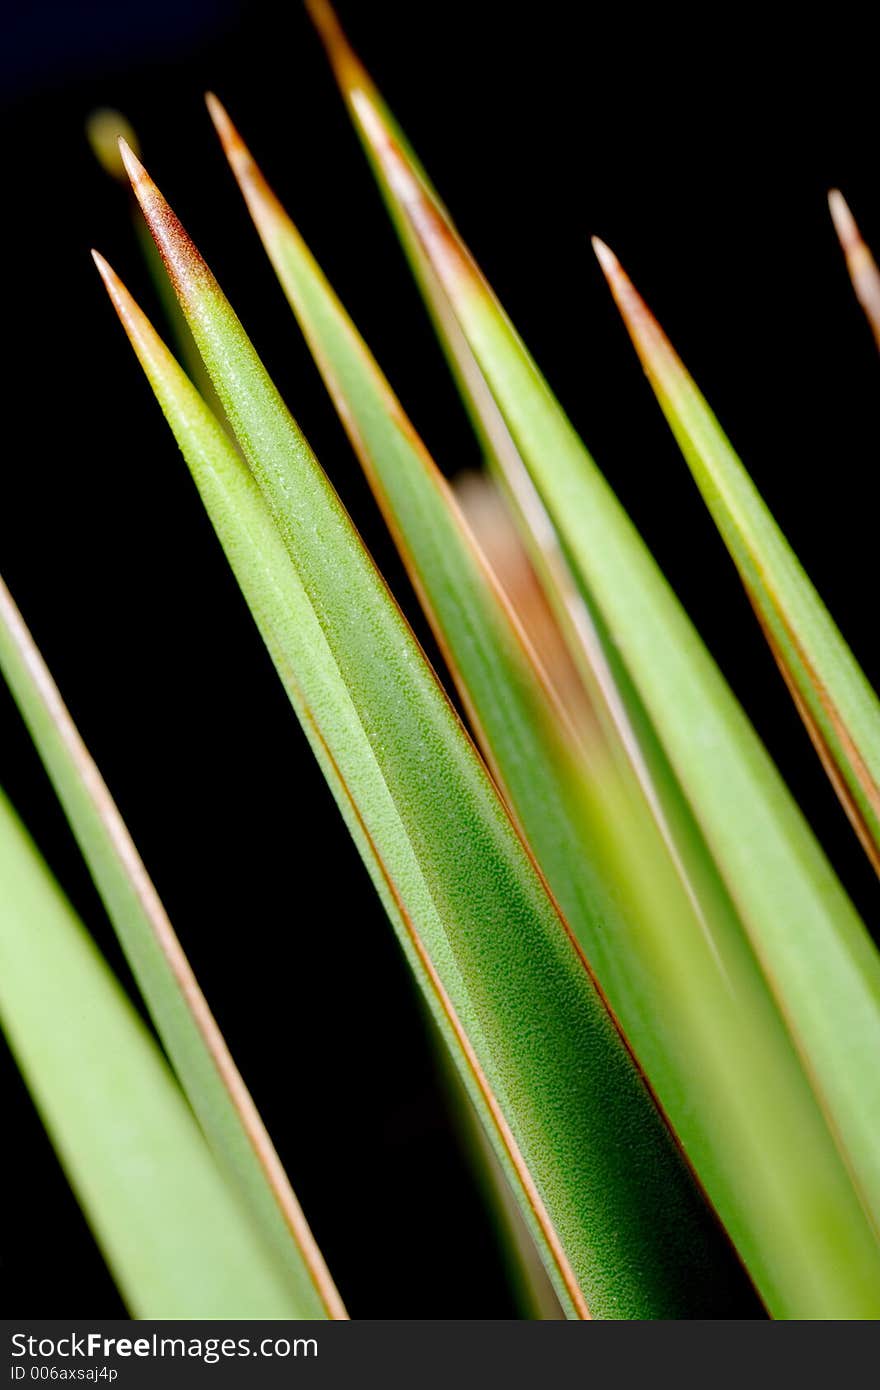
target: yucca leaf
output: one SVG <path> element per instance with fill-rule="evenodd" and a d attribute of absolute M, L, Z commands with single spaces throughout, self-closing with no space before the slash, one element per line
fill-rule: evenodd
<path fill-rule="evenodd" d="M 33 1098 L 131 1314 L 141 1318 L 279 1319 L 291 1316 L 291 1301 L 277 1266 L 221 1172 L 165 1060 L 49 871 L 6 799 L 0 791 L 0 1019 Z M 7 1189 L 5 1202 L 21 1199 Z"/>
<path fill-rule="evenodd" d="M 311 609 L 299 586 L 276 528 L 257 485 L 226 434 L 103 257 L 95 259 L 131 342 L 181 447 L 211 519 L 319 763 L 333 789 L 344 818 L 372 873 L 389 914 L 405 936 L 406 923 L 399 913 L 395 897 L 388 891 L 382 868 L 331 757 L 321 727 L 306 702 L 292 668 L 290 638 L 296 632 L 307 647 L 316 689 L 332 689 L 332 674 L 323 678 L 319 656 L 325 643 Z M 456 1099 L 472 1111 L 470 1092 L 455 1072 Z M 512 1250 L 524 1283 L 529 1277 L 527 1258 Z M 470 1146 L 475 1121 L 464 1115 L 464 1138 Z M 446 1030 L 436 1034 L 445 1052 L 441 1064 L 449 1066 Z M 508 1179 L 492 1149 L 492 1163 L 500 1169 L 500 1180 L 509 1192 Z M 474 1168 L 484 1167 L 484 1156 L 481 1150 Z M 322 725 L 333 724 L 325 708 Z M 510 1220 L 504 1211 L 499 1213 L 499 1224 Z M 533 1241 L 527 1226 L 523 1233 L 527 1241 Z"/>
<path fill-rule="evenodd" d="M 131 187 L 120 151 L 121 138 L 140 157 L 140 143 L 128 120 L 122 113 L 111 108 L 100 108 L 91 113 L 86 122 L 86 134 L 93 153 L 105 172 L 123 186 L 125 198 L 129 205 L 136 237 L 176 348 L 188 374 L 203 398 L 222 420 L 222 409 L 175 295 L 170 285 L 154 241 L 145 225 Z"/>
<path fill-rule="evenodd" d="M 874 1247 L 827 1131 L 729 904 L 713 899 L 714 921 L 695 910 L 690 884 L 682 882 L 634 781 L 624 782 L 594 720 L 584 749 L 575 729 L 561 737 L 566 720 L 550 696 L 539 665 L 468 531 L 447 487 L 381 372 L 289 218 L 278 203 L 216 98 L 208 98 L 211 112 L 256 224 L 387 519 L 503 787 L 545 874 L 709 1193 L 728 1222 L 748 1265 L 777 1306 L 793 1310 L 814 1296 L 820 1306 L 833 1296 L 811 1272 L 834 1259 L 813 1219 L 834 1190 L 842 1227 L 850 1220 L 855 1250 Z M 775 1174 L 801 1166 L 804 1151 L 813 1154 L 814 1172 L 780 1197 Z"/>
<path fill-rule="evenodd" d="M 485 1195 L 488 1209 L 494 1214 L 495 1228 L 515 1295 L 525 1315 L 530 1317 L 561 1316 L 558 1301 L 515 1201 L 512 1197 L 506 1176 L 488 1140 L 449 1058 L 445 1041 L 432 1026 L 431 1035 L 442 1055 L 440 1063 L 448 1082 L 451 1110 L 477 1183 Z M 208 376 L 198 353 L 198 372 L 194 374 L 189 357 L 183 358 L 187 371 L 203 398 L 214 409 L 217 398 L 211 383 L 211 396 L 206 395 L 204 383 Z M 167 277 L 163 274 L 163 301 L 168 294 L 173 302 L 172 324 L 181 321 L 183 332 L 178 339 L 194 344 L 176 297 Z M 139 229 L 146 233 L 152 254 L 151 262 L 160 262 L 155 245 L 142 218 Z M 207 100 L 212 111 L 220 106 L 210 94 Z"/>
<path fill-rule="evenodd" d="M 832 190 L 829 195 L 829 206 L 836 231 L 846 258 L 847 265 L 856 295 L 865 313 L 877 343 L 880 347 L 880 271 L 868 246 L 864 240 L 845 200 L 839 190 Z"/>
<path fill-rule="evenodd" d="M 880 702 L 711 411 L 674 349 L 611 251 L 597 241 L 598 256 L 651 385 L 708 506 L 731 553 L 769 643 L 821 759 L 874 866 L 880 871 Z"/>
<path fill-rule="evenodd" d="M 118 285 L 116 297 L 289 692 L 510 1179 L 519 1196 L 567 1311 L 577 1316 L 654 1316 L 697 1303 L 728 1306 L 712 1266 L 718 1237 L 654 1104 L 490 780 L 327 480 L 273 387 L 228 303 L 171 210 L 140 167 L 129 159 L 135 186 L 220 397 L 253 472 L 232 452 L 196 395 Z"/>
<path fill-rule="evenodd" d="M 570 726 L 546 680 L 545 673 L 466 524 L 448 486 L 290 219 L 273 195 L 218 100 L 210 96 L 211 113 L 264 244 L 304 332 L 427 613 L 494 772 L 513 807 L 576 936 L 584 942 L 586 921 L 601 913 L 602 890 L 594 881 L 573 763 L 580 758 L 578 730 Z"/>
<path fill-rule="evenodd" d="M 278 1285 L 286 1291 L 286 1316 L 303 1318 L 346 1315 L 270 1140 L 100 772 L 94 764 L 29 633 L 4 584 L 0 583 L 0 664 L 65 811 L 168 1054 L 208 1138 L 247 1202 L 274 1255 Z"/>
<path fill-rule="evenodd" d="M 554 530 L 480 366 L 468 342 L 429 256 L 425 253 L 405 211 L 385 179 L 370 141 L 362 136 L 362 144 L 378 180 L 383 199 L 406 252 L 411 269 L 422 292 L 450 368 L 490 467 L 495 468 L 528 538 L 533 558 L 539 561 L 539 572 L 548 574 L 564 608 L 556 614 L 566 629 L 580 622 L 582 606 L 570 577 Z M 347 104 L 360 134 L 354 103 L 357 93 L 374 107 L 420 181 L 439 205 L 439 197 L 418 157 L 364 67 L 349 44 L 328 0 L 306 0 L 306 6 L 322 39 Z"/>
<path fill-rule="evenodd" d="M 632 746 L 624 736 L 625 715 L 611 688 L 592 619 L 575 584 L 555 530 L 441 282 L 406 213 L 386 180 L 369 140 L 362 137 L 362 145 L 376 175 L 383 199 L 403 246 L 488 465 L 500 487 L 518 525 L 520 536 L 549 613 L 556 653 L 562 653 L 561 670 L 547 669 L 548 680 L 569 708 L 577 727 L 593 725 L 597 709 L 614 707 L 607 733 L 615 749 L 641 778 L 644 764 L 631 758 Z M 358 93 L 376 109 L 413 170 L 434 199 L 440 200 L 425 170 L 362 63 L 351 48 L 328 0 L 306 0 L 306 6 L 322 39 L 358 132 L 360 128 L 353 102 Z"/>
<path fill-rule="evenodd" d="M 393 199 L 430 264 L 565 546 L 584 598 L 598 621 L 622 691 L 630 684 L 689 804 L 784 1017 L 875 1230 L 880 1224 L 880 1076 L 873 1060 L 880 1052 L 880 960 L 853 908 L 761 744 L 630 521 L 605 482 L 436 199 L 411 163 L 355 69 L 337 54 L 337 75 L 348 87 L 348 101 L 389 198 Z"/>

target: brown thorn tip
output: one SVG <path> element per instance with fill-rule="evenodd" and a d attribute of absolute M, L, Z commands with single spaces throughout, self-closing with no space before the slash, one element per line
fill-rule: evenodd
<path fill-rule="evenodd" d="M 92 258 L 105 286 L 113 301 L 118 305 L 121 296 L 127 295 L 125 288 L 114 270 L 100 252 L 93 248 L 91 252 Z"/>
<path fill-rule="evenodd" d="M 606 276 L 610 277 L 621 274 L 621 267 L 617 258 L 608 246 L 598 236 L 592 236 L 591 243 L 594 251 L 602 269 Z"/>
<path fill-rule="evenodd" d="M 229 119 L 227 114 L 223 105 L 217 97 L 212 91 L 205 92 L 205 101 L 212 119 L 215 125 Z"/>
<path fill-rule="evenodd" d="M 212 92 L 205 93 L 205 99 L 208 110 L 216 131 L 222 143 L 227 150 L 232 146 L 241 144 L 240 138 L 224 106 Z"/>
<path fill-rule="evenodd" d="M 305 7 L 324 46 L 331 64 L 343 86 L 354 80 L 363 79 L 363 72 L 360 63 L 352 49 L 336 14 L 329 0 L 305 0 Z"/>
<path fill-rule="evenodd" d="M 238 131 L 223 105 L 213 93 L 207 92 L 205 98 L 210 116 L 225 153 L 236 176 L 240 179 L 247 177 L 255 168 L 252 158 Z"/>
<path fill-rule="evenodd" d="M 858 227 L 846 201 L 838 189 L 831 189 L 828 195 L 829 208 L 834 226 L 844 251 L 848 253 L 860 244 L 862 239 Z"/>
<path fill-rule="evenodd" d="M 325 39 L 337 38 L 341 35 L 339 22 L 328 0 L 305 0 L 305 7 L 312 21 Z"/>
<path fill-rule="evenodd" d="M 145 176 L 145 170 L 137 157 L 133 152 L 124 137 L 120 136 L 118 142 L 120 154 L 130 179 L 135 184 Z"/>
<path fill-rule="evenodd" d="M 122 287 L 121 282 L 113 269 L 100 252 L 92 247 L 91 253 L 94 263 L 106 288 L 113 294 Z"/>

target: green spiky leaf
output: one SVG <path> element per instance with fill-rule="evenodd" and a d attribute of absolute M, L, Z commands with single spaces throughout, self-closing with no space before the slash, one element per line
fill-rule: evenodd
<path fill-rule="evenodd" d="M 733 558 L 768 641 L 814 743 L 871 861 L 880 871 L 880 702 L 707 404 L 667 338 L 612 253 L 599 242 L 600 260 L 652 387 Z"/>
<path fill-rule="evenodd" d="M 64 1167 L 132 1316 L 153 1319 L 290 1318 L 293 1306 L 278 1267 L 219 1168 L 163 1056 L 72 909 L 6 799 L 0 791 L 0 1021 Z"/>
<path fill-rule="evenodd" d="M 582 1316 L 652 1316 L 688 1305 L 726 1305 L 743 1297 L 741 1275 L 718 1256 L 720 1238 L 584 965 L 478 758 L 330 486 L 270 381 L 227 301 L 170 209 L 140 166 L 129 160 L 135 186 L 226 412 L 250 465 L 250 472 L 117 282 L 113 296 L 198 482 L 204 500 L 310 739 L 524 1209 L 569 1313 Z"/>
<path fill-rule="evenodd" d="M 430 272 L 492 398 L 520 459 L 525 463 L 573 566 L 583 600 L 596 623 L 622 699 L 680 836 L 680 802 L 727 894 L 787 1025 L 865 1214 L 861 1220 L 869 1242 L 880 1221 L 880 1154 L 875 1141 L 880 1115 L 880 1079 L 872 1062 L 880 1044 L 880 961 L 858 917 L 747 720 L 640 539 L 565 416 L 459 237 L 344 41 L 323 0 L 312 3 L 354 118 L 387 198 Z M 693 869 L 700 857 L 686 847 L 682 850 Z"/>
<path fill-rule="evenodd" d="M 50 674 L 4 584 L 0 583 L 0 664 L 50 776 L 174 1067 L 217 1155 L 240 1190 L 274 1254 L 280 1286 L 285 1289 L 287 1316 L 303 1317 L 344 1316 L 344 1310 L 273 1147 L 195 979 L 190 966 L 117 809 L 68 712 Z"/>
<path fill-rule="evenodd" d="M 696 887 L 683 878 L 637 779 L 616 761 L 609 710 L 593 710 L 586 728 L 575 728 L 552 695 L 538 663 L 437 470 L 360 336 L 215 97 L 209 99 L 212 115 L 263 241 L 377 496 L 496 772 L 547 878 L 710 1196 L 764 1288 L 779 1288 L 780 1307 L 798 1307 L 805 1270 L 828 1262 L 814 1218 L 833 1190 L 841 1211 L 850 1210 L 856 1246 L 865 1240 L 864 1223 L 814 1098 L 730 904 L 716 892 L 707 912 L 695 910 Z M 812 1175 L 780 1196 L 775 1174 L 798 1169 L 805 1150 L 814 1155 Z"/>

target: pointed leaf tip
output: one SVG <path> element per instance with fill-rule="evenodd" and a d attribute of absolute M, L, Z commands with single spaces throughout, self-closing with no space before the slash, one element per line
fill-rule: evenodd
<path fill-rule="evenodd" d="M 137 156 L 131 149 L 124 138 L 119 137 L 119 151 L 134 192 L 155 233 L 151 217 L 151 208 L 157 208 L 169 211 L 168 206 L 156 185 Z"/>
<path fill-rule="evenodd" d="M 119 141 L 120 154 L 134 192 L 145 214 L 149 217 L 149 209 L 151 205 L 159 206 L 170 211 L 166 202 L 156 185 L 137 156 L 131 149 L 124 138 L 120 136 Z"/>
<path fill-rule="evenodd" d="M 256 171 L 256 166 L 248 149 L 223 105 L 213 92 L 208 92 L 205 96 L 206 105 L 225 154 L 237 179 L 245 179 Z"/>
<path fill-rule="evenodd" d="M 663 330 L 650 309 L 641 296 L 615 254 L 603 241 L 593 237 L 593 248 L 647 376 L 659 386 L 661 378 L 672 370 L 681 373 L 686 378 L 684 367 Z"/>
<path fill-rule="evenodd" d="M 305 0 L 305 8 L 335 68 L 340 71 L 344 65 L 351 71 L 359 69 L 360 65 L 350 46 L 334 9 L 326 0 Z"/>
<path fill-rule="evenodd" d="M 862 241 L 857 224 L 847 203 L 841 192 L 836 188 L 829 191 L 828 198 L 829 209 L 836 232 L 845 254 L 849 255 Z"/>
<path fill-rule="evenodd" d="M 133 335 L 132 322 L 140 311 L 117 274 L 101 254 L 93 249 L 91 254 L 112 303 L 130 339 Z"/>
<path fill-rule="evenodd" d="M 844 253 L 855 293 L 867 317 L 877 343 L 880 348 L 880 272 L 870 249 L 863 237 L 848 205 L 839 190 L 835 189 L 829 193 L 829 207 L 834 225 Z"/>
<path fill-rule="evenodd" d="M 111 302 L 130 337 L 131 335 L 129 326 L 130 310 L 133 304 L 119 277 L 100 252 L 93 248 L 91 255 Z"/>
<path fill-rule="evenodd" d="M 91 255 L 94 263 L 108 292 L 115 304 L 128 294 L 119 277 L 103 255 L 98 250 L 91 248 Z"/>
<path fill-rule="evenodd" d="M 340 31 L 339 21 L 331 5 L 325 0 L 304 0 L 305 8 L 312 21 L 322 34 L 326 33 L 330 34 Z"/>
<path fill-rule="evenodd" d="M 665 343 L 665 336 L 647 305 L 638 292 L 616 255 L 607 244 L 597 237 L 593 237 L 591 244 L 617 304 L 631 332 L 635 321 L 639 321 L 641 328 L 650 330 L 653 336 Z"/>
<path fill-rule="evenodd" d="M 120 151 L 131 181 L 132 187 L 178 297 L 181 302 L 193 295 L 196 285 L 217 290 L 215 279 L 186 230 L 149 174 L 124 141 L 120 139 Z"/>
<path fill-rule="evenodd" d="M 605 242 L 597 236 L 591 236 L 591 245 L 603 271 L 609 278 L 621 269 L 618 259 Z"/>
<path fill-rule="evenodd" d="M 223 138 L 224 132 L 233 137 L 236 133 L 224 105 L 213 91 L 206 91 L 204 99 L 213 123 L 218 133 Z"/>
<path fill-rule="evenodd" d="M 142 312 L 115 271 L 98 251 L 93 249 L 91 254 L 112 303 L 130 340 L 134 341 L 136 329 L 147 322 Z"/>
<path fill-rule="evenodd" d="M 615 259 L 611 272 L 603 265 L 620 312 L 663 411 L 731 553 L 762 628 L 822 762 L 873 865 L 880 870 L 880 705 L 843 639 L 668 338 Z M 841 195 L 828 198 L 842 244 L 855 244 L 846 256 L 857 294 L 878 332 L 872 312 L 880 312 L 880 299 L 870 299 L 872 278 L 880 297 L 880 274 Z"/>
<path fill-rule="evenodd" d="M 228 115 L 222 103 L 213 91 L 205 91 L 204 97 L 205 102 L 214 124 L 218 127 L 225 124 L 229 121 Z"/>
<path fill-rule="evenodd" d="M 135 183 L 137 179 L 146 173 L 139 159 L 132 149 L 124 136 L 120 135 L 117 142 L 121 159 L 131 181 Z"/>
<path fill-rule="evenodd" d="M 344 95 L 352 100 L 358 89 L 370 91 L 375 97 L 375 90 L 366 71 L 350 44 L 335 12 L 327 0 L 305 0 L 306 8 L 324 48 L 331 66 Z"/>

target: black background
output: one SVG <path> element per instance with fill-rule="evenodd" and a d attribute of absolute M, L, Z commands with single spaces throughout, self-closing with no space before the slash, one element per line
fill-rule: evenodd
<path fill-rule="evenodd" d="M 145 162 L 203 250 L 433 656 L 433 650 L 341 430 L 250 225 L 201 103 L 206 86 L 219 92 L 448 474 L 477 460 L 474 446 L 316 38 L 298 5 L 164 3 L 30 4 L 13 13 L 1 61 L 5 86 L 3 235 L 4 451 L 0 497 L 0 564 L 130 827 L 278 1147 L 351 1313 L 358 1317 L 493 1317 L 513 1311 L 486 1221 L 451 1132 L 442 1090 L 397 946 L 282 693 L 170 437 L 97 280 L 87 249 L 97 244 L 150 312 L 156 309 L 120 190 L 96 167 L 83 136 L 83 118 L 98 104 L 122 108 L 140 133 Z M 796 792 L 870 924 L 877 925 L 876 886 L 815 761 L 715 532 L 644 381 L 590 251 L 587 234 L 598 231 L 619 254 L 685 357 L 875 684 L 880 673 L 875 628 L 877 362 L 826 213 L 826 188 L 840 184 L 869 238 L 880 244 L 874 73 L 843 6 L 770 33 L 765 17 L 714 9 L 711 26 L 681 11 L 552 3 L 523 7 L 486 0 L 349 3 L 339 13 L 500 296 L 679 592 Z M 4 1188 L 0 1264 L 5 1312 L 33 1316 L 117 1316 L 123 1310 L 10 1060 L 2 1058 Z M 0 693 L 0 778 L 107 953 L 124 974 L 114 939 L 11 701 Z"/>

